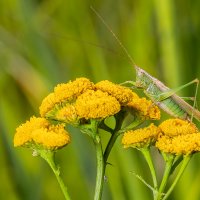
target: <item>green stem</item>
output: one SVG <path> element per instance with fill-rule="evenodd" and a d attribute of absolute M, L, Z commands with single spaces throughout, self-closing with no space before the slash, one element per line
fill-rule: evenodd
<path fill-rule="evenodd" d="M 167 155 L 169 156 L 165 157 L 166 165 L 165 164 L 165 169 L 161 184 L 160 185 L 158 192 L 154 199 L 159 200 L 161 200 L 163 195 L 164 190 L 166 186 L 168 179 L 169 178 L 172 166 L 173 165 L 174 157 L 173 155 Z"/>
<path fill-rule="evenodd" d="M 150 149 L 147 147 L 141 149 L 140 150 L 143 154 L 145 158 L 150 169 L 150 170 L 152 177 L 154 188 L 154 193 L 153 191 L 154 198 L 156 194 L 155 191 L 157 191 L 158 186 L 156 174 L 152 159 L 151 160 Z"/>
<path fill-rule="evenodd" d="M 102 196 L 103 186 L 104 177 L 105 167 L 103 156 L 103 152 L 102 148 L 101 139 L 99 135 L 98 128 L 99 122 L 96 120 L 91 120 L 91 122 L 89 130 L 91 132 L 91 136 L 92 136 L 96 151 L 97 168 L 96 181 L 94 197 L 94 200 L 100 200 Z"/>
<path fill-rule="evenodd" d="M 119 130 L 121 129 L 123 121 L 126 115 L 126 112 L 123 112 L 119 113 L 119 114 L 115 116 L 116 124 L 114 131 L 113 129 L 111 133 L 112 134 L 108 143 L 104 152 L 104 162 L 106 165 L 107 161 L 107 160 L 112 149 L 117 139 L 120 134 Z"/>
<path fill-rule="evenodd" d="M 113 136 L 111 136 L 109 141 L 106 147 L 104 154 L 104 162 L 106 163 L 108 159 L 110 153 L 113 147 L 113 146 L 117 139 L 119 135 L 119 134 L 120 133 L 116 132 L 111 135 Z"/>
<path fill-rule="evenodd" d="M 103 187 L 104 175 L 105 169 L 105 165 L 103 156 L 103 152 L 101 143 L 100 138 L 95 141 L 96 153 L 97 163 L 97 167 L 96 184 L 95 189 L 94 200 L 100 200 L 102 195 Z"/>
<path fill-rule="evenodd" d="M 192 156 L 190 155 L 186 155 L 183 160 L 183 162 L 179 171 L 173 183 L 169 189 L 168 190 L 166 194 L 163 199 L 164 200 L 166 200 L 169 196 L 173 190 L 175 186 L 179 180 L 182 175 L 184 171 Z"/>
<path fill-rule="evenodd" d="M 56 177 L 62 191 L 66 200 L 70 200 L 70 197 L 68 193 L 67 188 L 64 183 L 61 177 L 59 168 L 55 163 L 55 152 L 44 150 L 46 151 L 42 151 L 40 150 L 39 152 L 41 157 L 46 160 L 49 165 L 53 171 Z"/>

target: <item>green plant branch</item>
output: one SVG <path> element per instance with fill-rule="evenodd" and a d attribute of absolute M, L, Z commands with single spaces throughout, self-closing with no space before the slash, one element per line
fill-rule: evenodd
<path fill-rule="evenodd" d="M 96 184 L 95 189 L 94 200 L 100 200 L 102 195 L 103 187 L 104 176 L 105 168 L 104 160 L 103 156 L 103 152 L 100 138 L 96 140 L 95 143 L 96 152 L 97 166 Z"/>
<path fill-rule="evenodd" d="M 126 112 L 123 111 L 119 113 L 115 116 L 116 124 L 114 130 L 112 130 L 111 134 L 112 132 L 112 134 L 110 138 L 108 143 L 104 152 L 104 160 L 105 164 L 106 164 L 110 153 L 117 139 L 120 134 L 119 130 L 121 129 L 123 122 L 126 116 Z"/>
<path fill-rule="evenodd" d="M 54 173 L 56 177 L 61 189 L 66 200 L 70 200 L 70 197 L 68 193 L 67 188 L 65 185 L 61 176 L 59 167 L 56 165 L 55 160 L 55 152 L 46 150 L 39 150 L 39 155 L 45 160 L 46 160 L 49 165 Z"/>
<path fill-rule="evenodd" d="M 167 156 L 164 152 L 163 155 L 163 157 L 166 163 L 165 168 L 165 169 L 161 183 L 157 194 L 154 199 L 157 200 L 161 200 L 163 195 L 163 193 L 165 189 L 167 182 L 171 173 L 171 170 L 175 156 L 170 154 L 167 154 Z"/>
<path fill-rule="evenodd" d="M 190 155 L 186 155 L 183 160 L 182 163 L 181 167 L 176 177 L 171 186 L 168 190 L 163 199 L 164 200 L 166 200 L 169 196 L 173 190 L 179 180 L 188 164 L 192 156 L 191 153 Z"/>
<path fill-rule="evenodd" d="M 156 193 L 155 195 L 155 190 L 156 192 L 158 187 L 158 186 L 156 174 L 155 170 L 151 156 L 150 152 L 150 148 L 148 147 L 143 147 L 145 148 L 141 148 L 140 150 L 144 156 L 149 167 L 151 174 L 153 182 L 154 188 L 153 192 L 154 194 L 153 194 L 155 198 Z"/>
<path fill-rule="evenodd" d="M 129 172 L 131 173 L 145 185 L 151 190 L 152 190 L 153 193 L 155 190 L 152 186 L 145 181 L 143 177 L 142 179 L 142 176 L 139 175 L 134 172 Z"/>
<path fill-rule="evenodd" d="M 96 153 L 97 171 L 96 176 L 96 180 L 94 196 L 94 200 L 100 200 L 102 196 L 103 186 L 104 174 L 105 170 L 105 166 L 104 162 L 102 146 L 101 142 L 101 138 L 100 138 L 98 130 L 99 122 L 98 120 L 92 119 L 89 127 L 87 128 L 89 132 L 89 134 L 92 138 L 95 146 Z M 87 131 L 85 128 L 85 132 L 87 133 Z"/>

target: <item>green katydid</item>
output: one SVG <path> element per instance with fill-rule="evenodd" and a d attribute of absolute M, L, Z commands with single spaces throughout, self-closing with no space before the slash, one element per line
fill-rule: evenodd
<path fill-rule="evenodd" d="M 163 84 L 162 82 L 148 74 L 147 72 L 140 68 L 136 66 L 135 65 L 136 73 L 136 82 L 129 82 L 131 83 L 135 86 L 143 89 L 145 94 L 158 106 L 167 113 L 173 116 L 178 118 L 192 120 L 193 117 L 200 121 L 200 112 L 185 101 L 182 98 L 174 93 L 189 85 L 193 83 L 197 83 L 196 91 L 194 101 L 195 101 L 196 101 L 197 92 L 199 80 L 197 79 L 194 80 L 176 89 L 170 89 Z M 194 103 L 194 107 L 195 106 L 195 102 Z"/>
<path fill-rule="evenodd" d="M 160 81 L 146 72 L 146 71 L 137 66 L 125 47 L 124 46 L 116 35 L 101 16 L 92 6 L 91 8 L 93 11 L 100 19 L 107 28 L 112 34 L 120 46 L 124 51 L 130 60 L 132 64 L 133 64 L 136 71 L 136 80 L 135 82 L 131 81 L 127 81 L 124 83 L 129 83 L 138 88 L 139 88 L 143 89 L 144 93 L 160 108 L 171 116 L 183 119 L 191 120 L 192 122 L 193 117 L 200 121 L 200 114 L 199 110 L 195 109 L 197 92 L 198 88 L 199 80 L 197 79 L 194 80 L 184 85 L 183 85 L 176 89 L 171 89 L 166 86 Z M 196 83 L 196 90 L 194 100 L 194 105 L 192 106 L 182 99 L 182 98 L 175 94 L 176 92 L 193 83 Z"/>

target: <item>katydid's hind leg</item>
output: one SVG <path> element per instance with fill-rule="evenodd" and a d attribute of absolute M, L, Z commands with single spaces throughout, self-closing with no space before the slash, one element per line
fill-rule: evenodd
<path fill-rule="evenodd" d="M 195 101 L 195 97 L 182 97 L 180 98 L 186 101 L 190 101 L 194 102 Z M 195 108 L 196 109 L 198 110 L 198 104 L 196 99 Z"/>
<path fill-rule="evenodd" d="M 170 97 L 177 92 L 190 85 L 195 83 L 197 84 L 196 88 L 197 88 L 195 93 L 195 97 L 198 89 L 199 80 L 198 79 L 194 79 L 194 80 L 186 84 L 174 89 L 169 89 L 169 90 L 158 95 L 156 96 L 158 97 L 153 97 L 157 100 L 155 101 L 162 101 Z"/>
<path fill-rule="evenodd" d="M 192 101 L 192 103 L 195 99 L 195 97 L 182 97 L 180 98 L 186 101 Z"/>
<path fill-rule="evenodd" d="M 199 84 L 199 80 L 197 79 L 195 79 L 196 86 L 194 99 L 193 108 L 194 110 L 195 108 L 196 106 L 197 108 L 197 97 Z M 193 113 L 192 111 L 191 120 L 192 121 L 194 116 Z"/>

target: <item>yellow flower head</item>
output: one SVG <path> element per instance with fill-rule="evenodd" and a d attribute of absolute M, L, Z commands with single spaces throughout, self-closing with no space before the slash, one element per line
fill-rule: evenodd
<path fill-rule="evenodd" d="M 72 104 L 66 104 L 65 106 L 57 111 L 55 115 L 55 119 L 60 120 L 58 121 L 62 121 L 66 123 L 73 123 L 71 124 L 76 123 L 74 124 L 78 123 L 78 117 L 77 115 L 75 106 Z"/>
<path fill-rule="evenodd" d="M 87 90 L 87 91 L 78 97 L 76 101 L 75 106 L 77 114 L 80 118 L 91 119 L 101 118 L 105 118 L 109 116 L 113 115 L 120 111 L 120 105 L 118 101 L 117 101 L 115 97 L 108 95 L 108 93 L 103 92 L 100 90 L 95 91 L 93 90 Z"/>
<path fill-rule="evenodd" d="M 160 150 L 166 153 L 177 154 L 175 155 L 186 154 L 190 154 L 194 152 L 200 151 L 200 133 L 190 133 L 192 134 L 181 135 L 170 137 L 166 135 L 161 135 L 158 139 L 156 143 L 156 147 Z"/>
<path fill-rule="evenodd" d="M 94 87 L 94 85 L 89 79 L 85 78 L 78 78 L 74 81 L 71 81 L 67 83 L 58 84 L 54 89 L 54 93 L 51 93 L 43 100 L 41 105 L 39 109 L 40 109 L 40 115 L 43 117 L 45 117 L 49 111 L 52 111 L 56 104 L 62 104 L 63 106 L 63 102 L 73 102 L 77 97 L 83 93 L 88 89 L 93 89 Z"/>
<path fill-rule="evenodd" d="M 59 124 L 60 125 L 52 125 L 47 128 L 42 128 L 34 130 L 32 134 L 32 138 L 35 143 L 38 144 L 42 145 L 43 147 L 48 149 L 55 150 L 59 148 L 61 148 L 69 143 L 70 143 L 70 137 L 66 130 L 65 130 L 63 125 Z"/>
<path fill-rule="evenodd" d="M 43 127 L 47 127 L 49 124 L 49 123 L 46 119 L 42 118 L 37 118 L 34 116 L 30 118 L 30 121 L 28 121 L 25 123 L 21 125 L 16 129 L 16 133 L 14 137 L 14 146 L 21 146 L 32 140 L 32 133 L 35 129 L 39 129 Z"/>
<path fill-rule="evenodd" d="M 142 128 L 135 130 L 131 130 L 125 133 L 122 139 L 122 143 L 124 146 L 124 148 L 131 147 L 137 148 L 141 148 L 145 146 L 148 146 L 155 142 L 159 133 L 160 133 L 160 129 L 157 127 L 152 123 L 150 126 L 143 128 Z"/>
<path fill-rule="evenodd" d="M 54 88 L 54 91 L 56 96 L 59 100 L 60 102 L 64 101 L 68 101 L 68 102 L 72 101 L 87 90 L 89 89 L 93 89 L 94 87 L 94 85 L 89 79 L 85 78 L 77 78 L 76 80 L 71 82 L 71 81 L 67 83 L 59 84 Z"/>
<path fill-rule="evenodd" d="M 122 106 L 127 104 L 132 98 L 138 98 L 138 95 L 127 88 L 113 83 L 107 80 L 106 80 L 98 82 L 96 85 L 95 85 L 97 89 L 102 90 L 100 91 L 106 92 L 117 99 Z"/>
<path fill-rule="evenodd" d="M 52 110 L 55 105 L 55 104 L 59 103 L 59 99 L 57 98 L 56 97 L 54 93 L 50 93 L 47 97 L 44 98 L 40 107 L 39 106 L 40 114 L 43 118 L 46 114 L 47 113 L 51 110 Z"/>
<path fill-rule="evenodd" d="M 127 105 L 127 106 L 131 113 L 138 115 L 145 118 L 145 119 L 158 120 L 160 119 L 160 112 L 159 108 L 150 101 L 145 98 L 134 98 L 136 99 L 132 99 Z"/>
<path fill-rule="evenodd" d="M 63 125 L 52 125 L 44 118 L 40 118 L 32 117 L 30 120 L 25 123 L 21 125 L 16 129 L 16 133 L 14 137 L 14 146 L 17 147 L 19 146 L 36 147 L 40 145 L 44 148 L 45 148 L 53 150 L 60 148 L 64 146 L 70 142 L 70 137 L 67 131 L 65 130 Z"/>
<path fill-rule="evenodd" d="M 192 123 L 186 120 L 178 119 L 169 119 L 163 122 L 159 125 L 160 128 L 163 133 L 164 134 L 172 137 L 174 136 L 181 135 L 190 134 L 198 132 L 198 130 L 196 126 Z"/>

